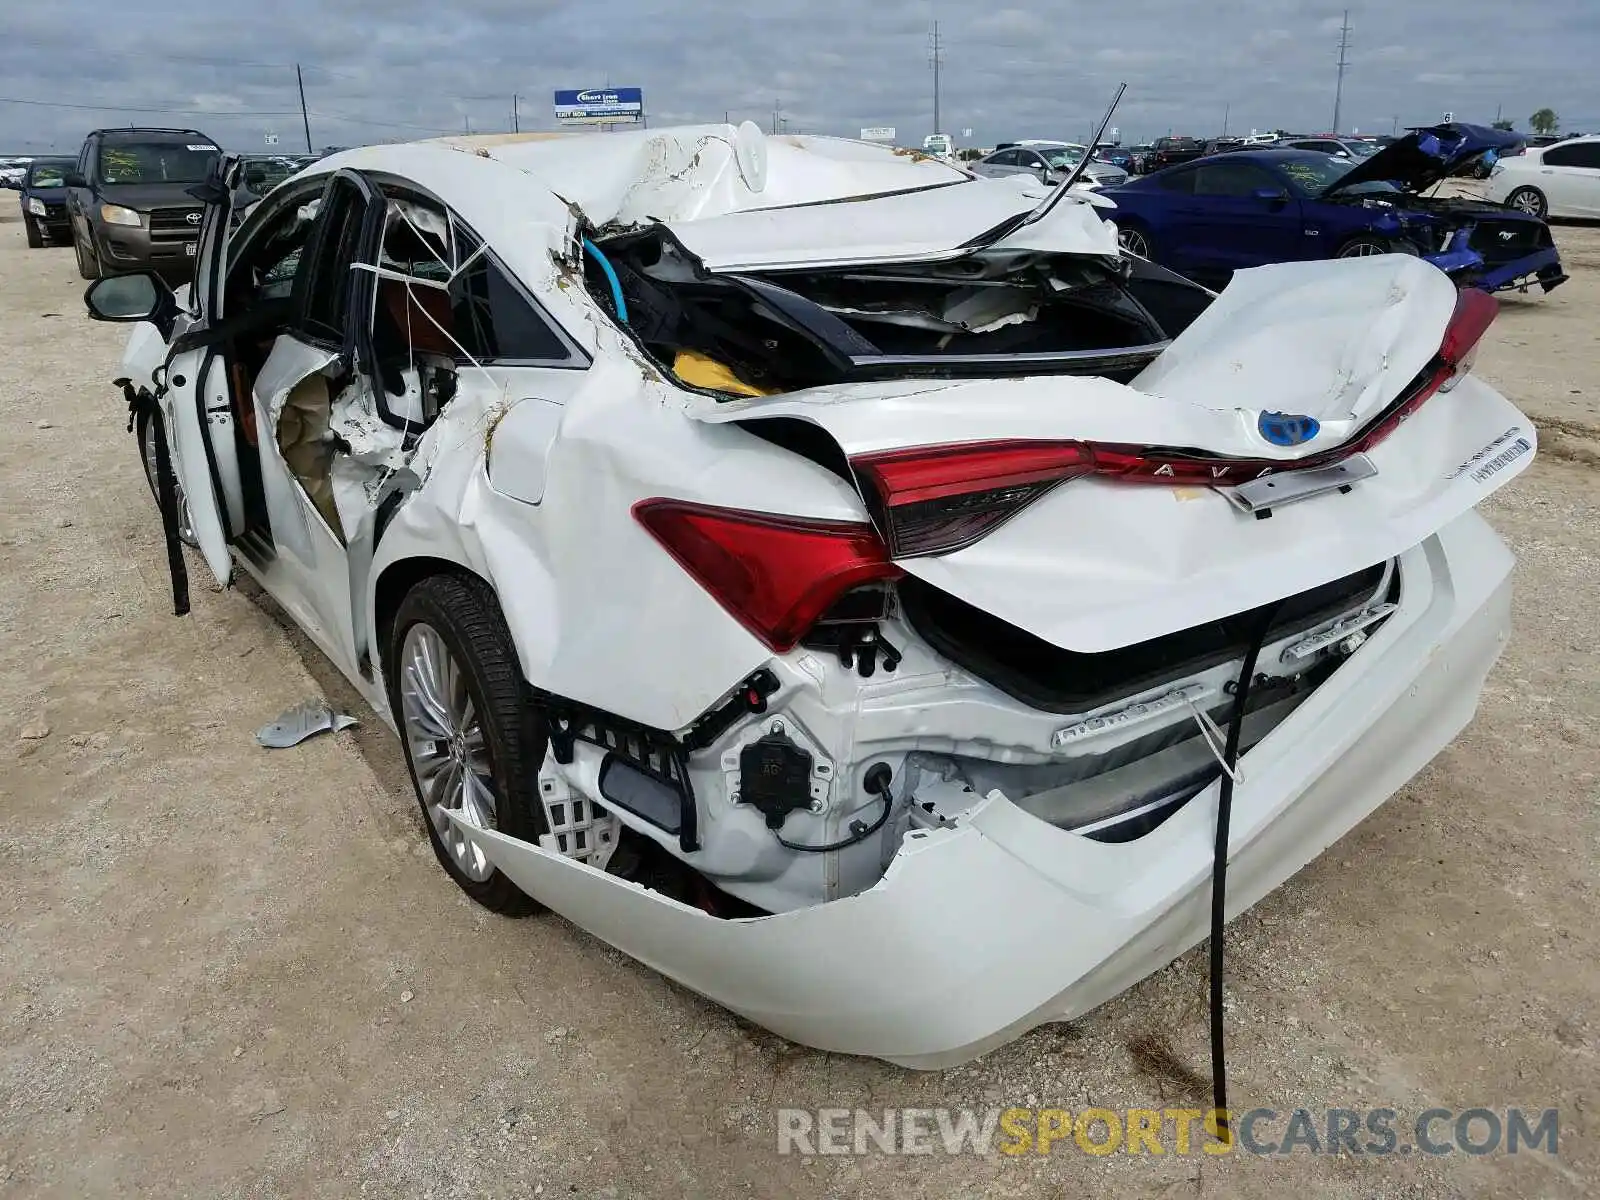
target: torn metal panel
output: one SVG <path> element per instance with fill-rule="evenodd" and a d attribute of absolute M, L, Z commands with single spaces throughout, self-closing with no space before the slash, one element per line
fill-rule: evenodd
<path fill-rule="evenodd" d="M 294 706 L 260 729 L 256 735 L 257 742 L 265 748 L 274 749 L 290 748 L 320 733 L 340 731 L 358 725 L 358 721 L 352 716 L 336 713 L 324 701 L 316 700 Z"/>

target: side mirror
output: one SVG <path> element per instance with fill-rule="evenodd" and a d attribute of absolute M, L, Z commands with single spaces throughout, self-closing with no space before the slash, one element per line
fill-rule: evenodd
<path fill-rule="evenodd" d="M 70 170 L 65 175 L 65 186 L 69 188 L 88 188 L 87 180 L 81 172 L 76 170 Z"/>
<path fill-rule="evenodd" d="M 161 324 L 173 315 L 175 301 L 170 287 L 158 276 L 149 271 L 98 279 L 86 289 L 84 300 L 92 319 L 117 323 L 150 321 Z"/>

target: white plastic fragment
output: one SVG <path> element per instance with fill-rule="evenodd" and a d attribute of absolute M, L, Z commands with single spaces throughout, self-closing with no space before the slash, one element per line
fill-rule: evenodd
<path fill-rule="evenodd" d="M 346 729 L 358 725 L 357 720 L 349 715 L 336 713 L 322 700 L 304 702 L 287 710 L 275 720 L 259 729 L 255 739 L 265 748 L 290 748 L 320 733 Z"/>

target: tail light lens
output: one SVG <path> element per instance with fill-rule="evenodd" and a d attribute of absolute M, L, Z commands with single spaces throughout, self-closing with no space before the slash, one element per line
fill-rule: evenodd
<path fill-rule="evenodd" d="M 1060 483 L 1088 474 L 1133 483 L 1216 486 L 1240 483 L 1269 474 L 1323 467 L 1378 445 L 1435 393 L 1452 389 L 1471 369 L 1478 344 L 1498 312 L 1498 302 L 1483 290 L 1462 289 L 1437 355 L 1395 404 L 1355 439 L 1333 449 L 1297 460 L 1221 458 L 1171 449 L 1122 444 L 1014 440 L 917 447 L 861 455 L 851 459 L 894 559 L 948 553 L 975 543 Z"/>
<path fill-rule="evenodd" d="M 782 653 L 792 648 L 823 613 L 846 592 L 865 583 L 896 578 L 903 573 L 891 561 L 880 536 L 867 524 L 816 520 L 722 508 L 665 499 L 639 501 L 632 509 L 636 519 L 724 608 L 773 651 Z"/>
<path fill-rule="evenodd" d="M 1441 381 L 1436 390 L 1449 392 L 1472 369 L 1480 341 L 1498 314 L 1498 302 L 1491 294 L 1475 289 L 1465 289 L 1459 293 L 1456 308 L 1440 348 L 1441 370 L 1448 368 L 1448 374 Z"/>
<path fill-rule="evenodd" d="M 885 530 L 891 555 L 896 558 L 949 552 L 976 542 L 1058 484 L 1094 470 L 1094 458 L 1086 445 L 1076 442 L 998 441 L 937 447 L 922 447 L 869 454 L 852 459 L 852 465 L 871 493 L 880 527 Z"/>

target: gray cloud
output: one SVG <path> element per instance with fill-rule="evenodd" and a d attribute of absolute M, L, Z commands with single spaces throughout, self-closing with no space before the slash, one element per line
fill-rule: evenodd
<path fill-rule="evenodd" d="M 934 5 L 904 0 L 694 0 L 612 0 L 604 5 L 535 0 L 160 0 L 112 9 L 97 0 L 58 0 L 9 12 L 0 50 L 0 94 L 12 100 L 192 111 L 126 112 L 0 103 L 0 151 L 73 150 L 87 128 L 120 123 L 191 125 L 238 149 L 261 149 L 269 131 L 288 149 L 303 144 L 293 63 L 303 62 L 314 143 L 320 146 L 509 127 L 513 92 L 520 94 L 524 128 L 549 128 L 553 88 L 642 85 L 653 123 L 750 118 L 767 127 L 776 105 L 791 129 L 854 135 L 862 125 L 894 125 L 908 143 L 931 131 L 932 92 L 926 39 Z M 942 5 L 944 123 L 949 132 L 971 127 L 976 144 L 1020 136 L 1085 137 L 1119 79 L 1131 85 L 1117 122 L 1127 139 L 1176 132 L 1215 135 L 1227 109 L 1230 128 L 1325 129 L 1331 117 L 1339 4 L 1241 0 L 1217 14 L 1176 0 L 1121 0 L 1113 5 L 1002 2 L 1003 7 Z M 1439 119 L 1445 111 L 1487 123 L 1500 107 L 1525 129 L 1528 114 L 1547 104 L 1562 114 L 1564 127 L 1600 128 L 1590 57 L 1600 41 L 1600 9 L 1590 0 L 1550 0 L 1537 22 L 1520 20 L 1501 0 L 1412 0 L 1354 11 L 1352 63 L 1345 87 L 1344 125 L 1376 131 Z"/>

